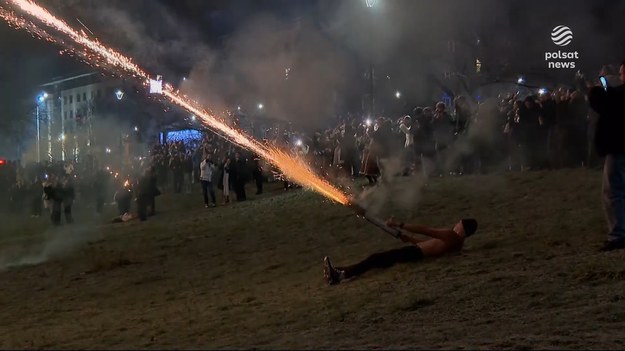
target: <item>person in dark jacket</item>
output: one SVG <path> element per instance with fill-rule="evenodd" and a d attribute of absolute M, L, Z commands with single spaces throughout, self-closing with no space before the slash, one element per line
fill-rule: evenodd
<path fill-rule="evenodd" d="M 156 180 L 151 169 L 147 169 L 140 179 L 136 188 L 137 189 L 136 196 L 138 215 L 140 220 L 143 221 L 147 220 L 148 212 L 148 207 L 150 207 L 150 211 L 149 215 L 152 216 L 155 214 L 155 197 L 161 194 L 157 187 Z"/>
<path fill-rule="evenodd" d="M 176 154 L 170 161 L 170 167 L 173 173 L 174 179 L 174 192 L 178 194 L 182 192 L 184 182 L 185 162 L 183 154 Z"/>
<path fill-rule="evenodd" d="M 622 136 L 625 132 L 625 85 L 621 85 L 617 87 L 609 87 L 605 90 L 601 87 L 595 87 L 589 90 L 589 101 L 592 108 L 599 114 L 595 134 L 595 146 L 599 156 L 605 157 L 603 175 L 603 201 L 609 230 L 608 237 L 601 250 L 606 251 L 625 248 L 625 143 Z M 620 82 L 625 83 L 625 60 L 620 67 Z"/>
<path fill-rule="evenodd" d="M 120 185 L 117 190 L 114 196 L 114 201 L 116 202 L 119 216 L 123 216 L 125 214 L 130 212 L 132 199 L 133 190 L 130 182 L 126 180 L 126 182 Z"/>
<path fill-rule="evenodd" d="M 260 157 L 257 154 L 254 158 L 253 167 L 253 177 L 255 180 L 257 190 L 255 195 L 259 195 L 263 193 L 263 183 L 264 181 L 263 170 Z"/>
<path fill-rule="evenodd" d="M 52 224 L 56 226 L 60 225 L 61 221 L 61 208 L 63 201 L 63 191 L 61 183 L 57 179 L 55 175 L 50 175 L 47 183 L 44 184 L 44 189 L 45 199 L 50 201 L 52 205 L 51 218 Z"/>
<path fill-rule="evenodd" d="M 65 175 L 62 184 L 62 197 L 63 207 L 66 223 L 69 224 L 73 223 L 72 209 L 73 203 L 75 199 L 75 190 L 71 175 Z"/>
<path fill-rule="evenodd" d="M 42 195 L 42 191 L 43 183 L 37 176 L 35 180 L 31 185 L 29 189 L 29 197 L 31 201 L 31 217 L 40 217 L 42 213 L 43 208 Z"/>
<path fill-rule="evenodd" d="M 236 152 L 234 160 L 230 166 L 230 173 L 233 180 L 233 187 L 238 201 L 246 201 L 245 185 L 247 178 L 247 166 L 245 160 L 241 156 L 240 152 Z"/>

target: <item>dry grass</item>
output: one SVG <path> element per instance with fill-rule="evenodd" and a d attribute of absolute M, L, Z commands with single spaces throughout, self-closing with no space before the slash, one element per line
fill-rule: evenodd
<path fill-rule="evenodd" d="M 0 348 L 68 348 L 110 349 L 133 348 L 275 348 L 344 349 L 377 348 L 558 348 L 622 348 L 625 338 L 619 331 L 625 326 L 625 252 L 597 253 L 605 228 L 600 207 L 598 172 L 585 170 L 436 179 L 426 187 L 420 205 L 402 212 L 391 200 L 384 212 L 434 225 L 448 225 L 461 216 L 473 215 L 481 222 L 478 234 L 469 240 L 463 254 L 371 272 L 347 284 L 329 287 L 322 281 L 321 258 L 328 253 L 339 264 L 351 263 L 373 252 L 403 245 L 351 215 L 348 210 L 306 192 L 296 192 L 208 210 L 198 207 L 199 197 L 169 196 L 158 201 L 164 212 L 147 222 L 96 226 L 88 232 L 94 238 L 68 255 L 43 264 L 0 272 Z M 2 233 L 2 245 L 16 245 L 15 233 Z M 30 244 L 39 236 L 24 234 Z M 408 179 L 400 179 L 398 186 L 408 186 Z"/>

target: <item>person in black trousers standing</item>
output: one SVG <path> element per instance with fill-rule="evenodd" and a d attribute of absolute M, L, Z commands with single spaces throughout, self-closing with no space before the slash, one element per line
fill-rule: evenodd
<path fill-rule="evenodd" d="M 591 107 L 599 114 L 595 132 L 595 146 L 600 157 L 605 157 L 602 186 L 604 209 L 606 215 L 608 227 L 608 238 L 600 251 L 610 251 L 618 249 L 625 249 L 625 144 L 622 137 L 625 132 L 625 84 L 616 87 L 609 87 L 605 88 L 598 86 L 591 88 L 588 96 Z M 625 83 L 625 60 L 620 67 L 620 82 Z"/>

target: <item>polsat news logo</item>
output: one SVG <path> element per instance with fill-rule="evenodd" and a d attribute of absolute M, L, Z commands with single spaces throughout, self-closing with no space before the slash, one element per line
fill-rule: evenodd
<path fill-rule="evenodd" d="M 568 51 L 557 50 L 559 51 L 545 52 L 545 60 L 547 63 L 548 68 L 559 69 L 574 69 L 576 65 L 576 60 L 579 59 L 579 53 L 576 51 Z M 551 32 L 551 39 L 554 44 L 560 47 L 568 46 L 573 40 L 573 32 L 568 26 L 562 25 L 557 25 Z"/>

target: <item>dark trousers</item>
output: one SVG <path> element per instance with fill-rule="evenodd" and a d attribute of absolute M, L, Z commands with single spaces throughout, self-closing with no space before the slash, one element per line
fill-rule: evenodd
<path fill-rule="evenodd" d="M 54 226 L 59 225 L 60 225 L 61 219 L 61 213 L 62 201 L 60 201 L 54 200 L 52 205 L 51 220 Z"/>
<path fill-rule="evenodd" d="M 262 174 L 258 173 L 257 175 L 256 173 L 254 177 L 255 179 L 257 191 L 256 194 L 262 194 L 263 190 L 263 178 Z"/>
<path fill-rule="evenodd" d="M 401 248 L 373 254 L 357 264 L 346 267 L 336 267 L 345 272 L 345 278 L 348 278 L 360 275 L 372 269 L 379 268 L 388 268 L 397 263 L 415 262 L 424 258 L 423 254 L 420 248 L 416 246 L 406 246 Z"/>
<path fill-rule="evenodd" d="M 42 208 L 43 206 L 41 196 L 35 196 L 32 201 L 31 214 L 35 216 L 40 216 L 42 213 Z"/>
<path fill-rule="evenodd" d="M 126 213 L 130 212 L 131 204 L 131 199 L 128 195 L 128 197 L 121 199 L 117 201 L 118 212 L 120 216 L 125 214 Z"/>
<path fill-rule="evenodd" d="M 175 172 L 174 175 L 174 192 L 177 193 L 181 193 L 182 191 L 184 179 L 184 173 L 182 172 Z"/>
<path fill-rule="evenodd" d="M 141 221 L 143 221 L 147 220 L 147 208 L 150 203 L 151 200 L 147 197 L 142 196 L 137 198 L 137 206 L 138 216 Z"/>
<path fill-rule="evenodd" d="M 609 236 L 609 240 L 625 240 L 625 155 L 612 154 L 606 156 L 604 163 L 603 184 L 602 186 L 604 209 L 608 225 Z"/>
<path fill-rule="evenodd" d="M 345 162 L 343 166 L 347 176 L 353 177 L 357 177 L 359 174 L 360 164 L 358 159 L 358 155 L 356 151 L 347 151 L 349 152 L 345 153 L 344 158 Z"/>
<path fill-rule="evenodd" d="M 240 180 L 236 180 L 234 183 L 234 189 L 237 199 L 237 201 L 245 201 L 246 199 L 245 186 L 245 182 Z"/>
<path fill-rule="evenodd" d="M 216 202 L 216 198 L 212 183 L 212 182 L 204 180 L 201 180 L 201 182 L 203 193 L 204 202 L 207 206 L 209 204 L 208 199 L 208 198 L 209 193 L 213 204 L 217 203 Z"/>
<path fill-rule="evenodd" d="M 71 200 L 68 201 L 63 203 L 64 207 L 64 211 L 66 223 L 73 223 L 72 210 L 73 201 Z"/>

